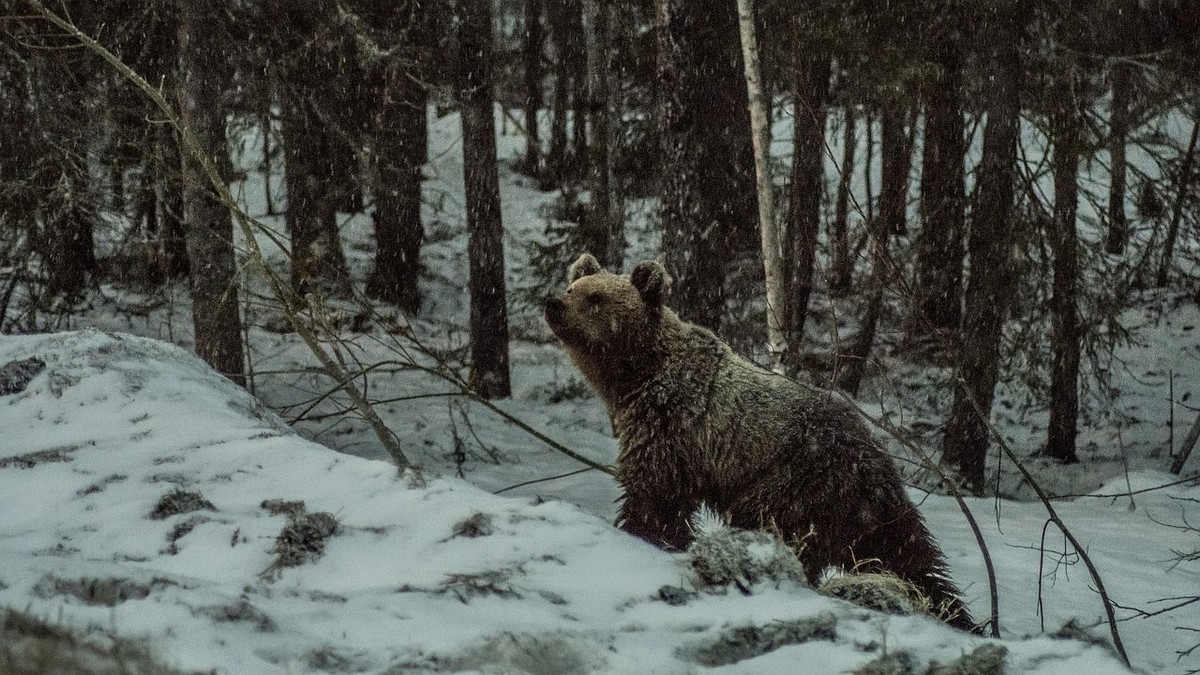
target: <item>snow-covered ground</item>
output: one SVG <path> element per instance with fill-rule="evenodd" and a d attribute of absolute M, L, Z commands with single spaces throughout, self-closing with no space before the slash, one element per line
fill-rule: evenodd
<path fill-rule="evenodd" d="M 410 459 L 423 467 L 423 481 L 398 474 L 365 423 L 345 411 L 345 402 L 270 304 L 253 296 L 262 286 L 247 283 L 254 398 L 216 376 L 181 349 L 118 331 L 191 345 L 188 299 L 180 286 L 147 294 L 107 285 L 69 325 L 104 329 L 46 336 L 0 337 L 0 364 L 36 356 L 47 364 L 22 392 L 0 396 L 0 604 L 81 631 L 100 643 L 114 635 L 145 641 L 165 662 L 186 669 L 235 673 L 361 672 L 674 673 L 679 672 L 844 673 L 884 654 L 910 653 L 917 673 L 932 661 L 948 663 L 990 641 L 954 632 L 930 619 L 872 614 L 789 582 L 692 596 L 662 587 L 692 588 L 685 556 L 660 552 L 611 528 L 617 489 L 606 474 L 587 471 L 510 421 L 457 395 L 445 380 L 411 366 L 453 371 L 465 356 L 467 266 L 457 117 L 431 120 L 431 161 L 426 167 L 423 308 L 408 320 L 386 309 L 359 322 L 360 307 L 333 300 L 328 324 L 340 327 L 339 357 L 377 367 L 359 379 Z M 1175 443 L 1195 413 L 1186 407 L 1200 372 L 1193 332 L 1200 316 L 1189 298 L 1153 295 L 1121 317 L 1138 339 L 1113 360 L 1112 385 L 1120 390 L 1115 413 L 1087 416 L 1082 425 L 1080 468 L 1039 467 L 1058 493 L 1091 493 L 1054 506 L 1093 558 L 1114 602 L 1151 612 L 1200 593 L 1200 561 L 1179 558 L 1200 549 L 1200 533 L 1179 525 L 1196 520 L 1196 482 L 1138 493 L 1179 480 L 1166 472 L 1169 410 L 1175 406 Z M 1072 619 L 1100 640 L 1108 637 L 1104 612 L 1087 572 L 1037 503 L 969 498 L 994 562 L 1008 672 L 1089 673 L 1125 672 L 1106 647 L 1048 637 Z M 587 391 L 532 307 L 515 299 L 533 284 L 527 243 L 540 240 L 556 196 L 502 166 L 501 177 L 511 309 L 513 397 L 496 405 L 548 437 L 602 463 L 617 454 L 603 406 Z M 885 355 L 888 371 L 869 386 L 862 405 L 930 445 L 948 397 L 945 373 Z M 1118 609 L 1119 627 L 1134 667 L 1145 672 L 1183 673 L 1200 668 L 1200 654 L 1179 655 L 1200 641 L 1200 602 L 1144 619 L 1134 609 Z M 914 492 L 977 619 L 989 615 L 987 575 L 973 535 L 951 498 Z M 1019 453 L 1031 454 L 1044 434 L 1045 417 L 1023 403 L 1020 388 L 1001 387 L 994 421 Z M 751 656 L 722 639 L 827 616 L 837 619 L 832 634 Z M 370 217 L 356 214 L 342 221 L 347 255 L 355 279 L 364 279 L 373 248 Z M 266 213 L 253 132 L 242 162 L 249 178 L 235 187 L 253 216 Z M 631 203 L 629 261 L 658 254 L 645 204 Z M 288 525 L 286 540 L 320 539 L 324 552 L 281 568 L 275 548 Z M 501 159 L 516 156 L 521 138 L 499 134 Z M 284 255 L 265 246 L 271 263 L 285 270 Z M 203 508 L 167 515 L 189 499 Z M 281 217 L 262 220 L 282 231 Z"/>
<path fill-rule="evenodd" d="M 760 584 L 748 595 L 734 589 L 689 595 L 692 584 L 683 556 L 665 553 L 615 530 L 606 521 L 565 502 L 492 495 L 456 478 L 415 479 L 383 461 L 347 456 L 301 438 L 248 394 L 225 381 L 184 350 L 148 338 L 90 331 L 10 338 L 0 341 L 0 364 L 37 357 L 46 365 L 22 390 L 0 398 L 0 425 L 6 437 L 0 452 L 0 604 L 72 626 L 100 641 L 111 635 L 144 639 L 164 662 L 183 669 L 236 673 L 472 671 L 514 673 L 846 672 L 886 653 L 908 650 L 922 669 L 929 661 L 952 662 L 987 641 L 954 631 L 930 618 L 874 614 L 791 582 Z M 1144 514 L 1105 502 L 1066 508 L 1125 599 L 1154 597 L 1171 581 L 1147 572 L 1170 543 L 1143 527 Z M 1105 647 L 1074 640 L 1036 637 L 1004 640 L 1010 673 L 1120 673 L 1125 669 Z M 1014 504 L 1003 537 L 990 527 L 1003 597 L 1012 607 L 1014 636 L 1031 629 L 1014 618 L 1035 601 L 1029 572 L 1037 553 L 1026 549 L 1039 517 Z M 965 533 L 957 531 L 945 500 L 931 499 L 926 508 L 970 594 L 981 592 Z M 1061 572 L 1046 591 L 1052 623 L 1076 615 L 1090 623 L 1097 613 L 1085 580 Z M 809 640 L 757 653 L 740 651 L 748 627 L 764 629 L 816 619 L 833 628 Z M 1133 656 L 1142 667 L 1161 665 L 1175 647 L 1163 625 L 1126 628 Z M 682 588 L 683 604 L 668 603 L 662 587 Z M 304 550 L 289 557 L 281 553 L 281 538 Z"/>

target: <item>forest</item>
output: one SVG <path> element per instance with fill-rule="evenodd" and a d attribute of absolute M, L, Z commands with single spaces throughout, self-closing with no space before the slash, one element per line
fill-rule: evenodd
<path fill-rule="evenodd" d="M 566 285 L 567 265 L 585 251 L 616 272 L 649 258 L 661 261 L 671 278 L 666 304 L 764 366 L 837 393 L 863 411 L 916 489 L 974 504 L 1041 501 L 1064 538 L 1060 561 L 1086 553 L 1050 505 L 1107 487 L 1135 494 L 1197 484 L 1200 411 L 1191 397 L 1200 369 L 1194 322 L 1200 321 L 1200 9 L 1186 0 L 388 0 L 8 0 L 0 8 L 0 339 L 91 327 L 159 338 L 187 348 L 310 438 L 350 455 L 389 460 L 404 471 L 461 476 L 487 490 L 553 497 L 608 513 L 612 486 L 575 482 L 580 471 L 606 479 L 614 456 L 607 417 L 543 325 L 541 303 Z M 1160 605 L 1131 609 L 1102 596 L 1114 642 L 1127 665 L 1114 616 L 1171 616 L 1177 661 L 1196 673 L 1195 589 Z M 1189 538 L 1174 560 L 1195 575 L 1200 533 L 1186 518 L 1198 498 L 1184 495 L 1164 526 Z M 518 458 L 529 444 L 542 448 L 535 462 Z"/>

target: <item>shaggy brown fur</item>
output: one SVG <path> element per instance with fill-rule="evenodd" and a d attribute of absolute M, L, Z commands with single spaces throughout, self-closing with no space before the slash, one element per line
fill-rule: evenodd
<path fill-rule="evenodd" d="M 661 302 L 667 278 L 660 264 L 642 261 L 628 276 L 605 272 L 592 256 L 584 254 L 570 267 L 567 292 L 546 301 L 546 319 L 574 362 L 607 404 L 620 445 L 616 476 L 625 491 L 617 523 L 624 529 L 666 549 L 684 549 L 693 537 L 687 521 L 702 503 L 723 514 L 734 527 L 778 532 L 798 550 L 812 583 L 829 566 L 860 571 L 887 570 L 907 580 L 928 596 L 952 625 L 970 629 L 974 626 L 947 573 L 947 567 L 922 518 L 906 494 L 896 468 L 849 406 L 828 392 L 808 388 L 739 357 L 710 331 L 682 321 Z"/>

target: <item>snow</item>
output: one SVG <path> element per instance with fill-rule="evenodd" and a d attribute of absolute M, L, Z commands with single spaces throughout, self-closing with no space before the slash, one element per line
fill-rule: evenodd
<path fill-rule="evenodd" d="M 0 363 L 36 356 L 47 364 L 23 391 L 0 398 L 0 427 L 6 430 L 0 469 L 0 604 L 83 628 L 145 638 L 165 661 L 184 669 L 272 673 L 328 671 L 377 672 L 396 667 L 421 671 L 671 673 L 697 670 L 691 658 L 723 629 L 831 614 L 837 620 L 836 639 L 789 646 L 714 669 L 721 672 L 792 672 L 799 662 L 810 672 L 845 672 L 889 649 L 910 649 L 922 659 L 951 660 L 986 640 L 956 632 L 929 618 L 878 615 L 820 595 L 796 583 L 760 584 L 752 593 L 701 593 L 680 607 L 657 599 L 661 586 L 690 584 L 681 555 L 661 552 L 568 503 L 492 495 L 458 479 L 402 475 L 388 462 L 347 456 L 301 438 L 255 400 L 181 349 L 148 338 L 86 330 L 0 340 Z M 266 499 L 302 500 L 308 512 L 332 513 L 340 525 L 319 558 L 270 576 L 272 546 L 287 518 L 262 508 Z M 1006 640 L 1013 672 L 1126 672 L 1106 649 L 1072 640 Z M 161 496 L 180 488 L 201 493 L 215 507 L 155 520 L 150 516 Z M 104 605 L 100 592 L 79 592 L 93 580 L 121 580 L 131 590 Z M 1025 550 L 996 551 L 1001 570 L 1024 567 Z M 482 513 L 487 524 L 455 536 L 456 526 Z M 170 546 L 169 537 L 181 521 L 198 522 Z M 1119 504 L 1109 515 L 1131 517 Z"/>
<path fill-rule="evenodd" d="M 1003 640 L 961 634 L 927 617 L 881 615 L 825 597 L 796 582 L 760 583 L 750 593 L 701 591 L 679 606 L 664 601 L 659 589 L 695 587 L 684 555 L 661 552 L 611 527 L 617 489 L 610 477 L 593 470 L 545 481 L 581 467 L 502 417 L 453 393 L 445 379 L 412 365 L 460 376 L 468 299 L 458 119 L 433 118 L 425 185 L 422 310 L 416 317 L 372 316 L 364 333 L 340 332 L 337 348 L 346 363 L 388 364 L 359 379 L 422 476 L 398 473 L 366 424 L 352 415 L 294 333 L 269 328 L 281 323 L 252 278 L 246 283 L 254 397 L 216 375 L 191 355 L 189 300 L 179 286 L 148 294 L 108 285 L 70 325 L 97 329 L 42 335 L 0 337 L 0 365 L 37 356 L 47 366 L 21 391 L 0 398 L 0 605 L 65 625 L 101 643 L 115 636 L 143 640 L 164 661 L 179 668 L 232 673 L 364 672 L 611 673 L 846 673 L 888 652 L 909 651 L 919 666 L 950 662 L 984 644 L 1003 644 L 1010 673 L 1127 673 L 1108 647 L 1050 636 L 1073 619 L 1100 642 L 1109 636 L 1093 581 L 1037 502 L 968 498 L 995 565 Z M 1153 611 L 1198 593 L 1200 561 L 1179 558 L 1200 548 L 1198 532 L 1182 527 L 1200 496 L 1194 481 L 1156 490 L 1179 479 L 1161 472 L 1170 407 L 1164 381 L 1173 373 L 1177 401 L 1186 401 L 1200 370 L 1191 333 L 1200 313 L 1162 294 L 1121 317 L 1140 339 L 1119 351 L 1112 384 L 1121 390 L 1115 415 L 1085 418 L 1080 442 L 1086 469 L 1041 472 L 1059 492 L 1091 495 L 1056 501 L 1055 508 L 1095 561 L 1110 596 L 1122 606 Z M 510 308 L 514 395 L 497 407 L 595 461 L 610 463 L 617 452 L 603 405 L 588 393 L 533 307 L 515 301 Z M 1135 668 L 1144 672 L 1183 673 L 1200 668 L 1200 656 L 1177 656 L 1198 642 L 1200 603 L 1149 618 L 1119 608 L 1120 632 Z M 977 620 L 990 612 L 986 571 L 972 532 L 952 498 L 913 491 Z M 555 198 L 501 165 L 509 293 L 530 286 L 528 242 L 540 240 Z M 939 424 L 947 388 L 936 373 L 890 360 L 897 393 L 864 395 L 864 409 L 910 430 Z M 706 667 L 694 657 L 730 629 L 815 619 L 828 614 L 836 619 L 835 638 L 784 646 L 725 665 Z M 273 548 L 289 517 L 263 507 L 264 500 L 302 500 L 306 513 L 331 513 L 340 526 L 319 555 L 295 567 L 275 568 Z M 1017 449 L 1028 454 L 1044 434 L 1044 415 L 1005 405 L 1023 395 L 1009 384 L 999 388 L 996 422 Z M 355 279 L 364 279 L 373 245 L 369 215 L 342 215 L 345 250 Z M 233 187 L 254 216 L 265 213 L 255 131 L 239 141 L 248 178 Z M 655 256 L 657 247 L 645 204 L 631 203 L 629 262 Z M 215 508 L 151 519 L 161 497 L 178 489 L 200 492 Z M 328 314 L 344 326 L 359 309 L 334 298 Z M 515 157 L 522 141 L 498 128 L 501 159 Z M 266 245 L 267 262 L 285 271 L 284 252 Z M 282 218 L 269 215 L 263 222 L 282 233 Z M 273 194 L 284 194 L 278 169 Z"/>

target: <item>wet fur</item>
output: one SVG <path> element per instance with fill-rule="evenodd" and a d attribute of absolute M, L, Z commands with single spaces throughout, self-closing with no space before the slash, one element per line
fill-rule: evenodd
<path fill-rule="evenodd" d="M 629 276 L 607 273 L 587 254 L 571 266 L 569 291 L 547 302 L 546 319 L 577 366 L 606 402 L 619 443 L 617 478 L 624 490 L 617 524 L 627 531 L 666 549 L 683 550 L 693 538 L 688 519 L 703 503 L 719 512 L 736 528 L 774 531 L 796 547 L 812 584 L 827 566 L 864 571 L 889 571 L 915 585 L 954 625 L 969 629 L 974 626 L 949 577 L 944 558 L 911 501 L 893 464 L 850 407 L 827 392 L 806 387 L 742 359 L 710 331 L 683 321 L 661 303 L 666 277 L 658 263 L 640 263 Z"/>

